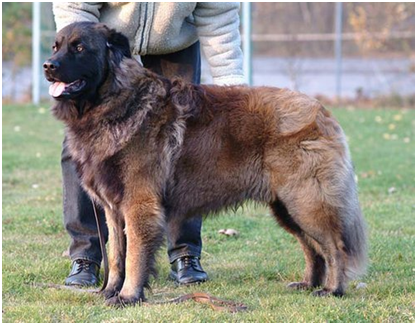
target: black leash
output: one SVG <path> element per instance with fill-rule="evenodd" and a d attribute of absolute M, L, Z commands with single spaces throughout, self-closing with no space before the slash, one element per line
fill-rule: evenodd
<path fill-rule="evenodd" d="M 99 292 L 103 291 L 107 285 L 108 281 L 109 273 L 108 256 L 107 255 L 105 243 L 103 230 L 103 226 L 98 215 L 95 202 L 92 200 L 93 209 L 96 221 L 97 226 L 100 245 L 101 250 L 102 254 L 103 264 L 104 270 L 104 274 L 102 286 Z"/>

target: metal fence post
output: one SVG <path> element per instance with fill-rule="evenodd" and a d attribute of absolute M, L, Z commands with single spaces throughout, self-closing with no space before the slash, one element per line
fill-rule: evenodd
<path fill-rule="evenodd" d="M 334 49 L 335 53 L 336 69 L 336 96 L 338 102 L 341 97 L 341 89 L 342 67 L 342 39 L 343 17 L 343 3 L 337 1 L 335 8 L 335 35 L 336 33 Z"/>
<path fill-rule="evenodd" d="M 245 78 L 245 82 L 249 85 L 252 85 L 252 49 L 251 32 L 252 28 L 251 23 L 252 25 L 251 16 L 251 2 L 243 2 L 242 21 L 243 19 L 243 66 Z"/>
<path fill-rule="evenodd" d="M 33 2 L 33 9 L 32 32 L 33 32 L 32 39 L 32 98 L 33 104 L 38 105 L 40 101 L 40 10 L 41 2 Z"/>

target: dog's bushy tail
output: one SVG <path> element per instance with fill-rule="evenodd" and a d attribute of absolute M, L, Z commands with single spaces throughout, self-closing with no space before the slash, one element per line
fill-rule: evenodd
<path fill-rule="evenodd" d="M 346 274 L 349 279 L 355 279 L 365 274 L 367 269 L 368 263 L 367 249 L 366 232 L 366 228 L 362 218 L 357 218 L 354 223 L 347 232 L 344 233 L 344 240 L 349 259 L 346 270 Z"/>
<path fill-rule="evenodd" d="M 367 229 L 359 203 L 354 177 L 353 171 L 352 171 L 349 189 L 345 198 L 346 205 L 340 209 L 340 215 L 342 222 L 342 238 L 345 250 L 347 254 L 346 275 L 349 279 L 356 279 L 365 274 L 368 266 L 367 243 Z"/>

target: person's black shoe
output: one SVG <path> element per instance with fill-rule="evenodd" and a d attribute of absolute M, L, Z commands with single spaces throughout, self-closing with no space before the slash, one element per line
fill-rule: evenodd
<path fill-rule="evenodd" d="M 71 271 L 69 275 L 65 281 L 65 285 L 70 286 L 96 286 L 99 281 L 99 267 L 96 263 L 86 260 L 78 259 L 73 262 Z"/>
<path fill-rule="evenodd" d="M 199 258 L 191 256 L 185 256 L 187 257 L 182 257 L 174 261 L 171 266 L 170 278 L 179 284 L 192 284 L 204 282 L 208 280 L 207 274 L 202 268 L 200 263 Z"/>

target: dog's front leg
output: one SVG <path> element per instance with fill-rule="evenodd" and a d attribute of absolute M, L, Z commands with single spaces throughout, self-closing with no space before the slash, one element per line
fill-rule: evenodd
<path fill-rule="evenodd" d="M 124 219 L 120 212 L 109 208 L 105 208 L 106 221 L 109 232 L 109 281 L 106 287 L 102 292 L 103 296 L 108 299 L 116 295 L 121 289 L 124 281 L 125 273 L 126 243 L 126 237 L 124 231 Z"/>
<path fill-rule="evenodd" d="M 126 258 L 126 270 L 125 279 L 120 294 L 111 298 L 105 302 L 109 305 L 118 306 L 122 307 L 128 305 L 139 303 L 145 299 L 144 292 L 144 287 L 148 286 L 149 276 L 155 273 L 155 254 L 157 250 L 162 242 L 164 225 L 164 219 L 161 207 L 157 196 L 147 193 L 142 193 L 139 195 L 135 195 L 134 199 L 124 205 L 122 209 L 125 218 L 125 229 L 127 245 Z"/>

